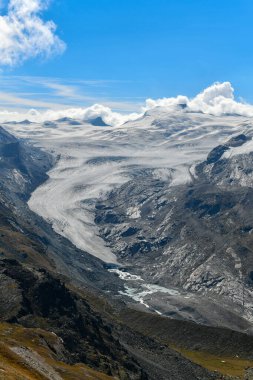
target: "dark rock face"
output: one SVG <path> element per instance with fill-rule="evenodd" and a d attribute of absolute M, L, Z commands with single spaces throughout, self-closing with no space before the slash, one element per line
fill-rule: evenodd
<path fill-rule="evenodd" d="M 107 374 L 116 376 L 120 379 L 147 380 L 156 380 L 158 375 L 160 380 L 173 380 L 178 377 L 183 380 L 194 379 L 210 380 L 220 378 L 185 359 L 165 345 L 138 333 L 105 318 L 100 316 L 84 299 L 68 289 L 61 281 L 44 270 L 27 269 L 14 260 L 2 260 L 0 264 L 0 292 L 1 296 L 0 309 L 0 322 L 6 321 L 10 323 L 17 323 L 27 328 L 42 328 L 54 333 L 61 338 L 64 349 L 64 360 L 71 364 L 82 362 Z M 122 312 L 125 319 L 125 312 L 122 308 Z M 128 321 L 132 320 L 128 316 Z"/>
<path fill-rule="evenodd" d="M 207 163 L 210 164 L 217 162 L 228 149 L 229 151 L 229 147 L 225 146 L 219 146 L 215 148 L 209 153 L 209 154 L 207 158 Z"/>
<path fill-rule="evenodd" d="M 12 193 L 17 194 L 23 199 L 27 199 L 32 191 L 43 182 L 47 179 L 46 173 L 51 167 L 54 161 L 49 155 L 37 149 L 30 146 L 24 142 L 17 139 L 2 128 L 0 126 L 0 161 L 1 183 L 1 188 L 8 187 L 10 197 Z"/>
<path fill-rule="evenodd" d="M 235 148 L 243 146 L 246 143 L 251 140 L 251 137 L 241 134 L 229 140 L 227 143 L 212 150 L 205 161 L 196 166 L 196 173 L 199 178 L 199 182 L 201 181 L 220 187 L 232 186 L 247 187 L 252 187 L 252 153 L 235 155 L 228 159 L 223 157 L 224 153 L 229 152 L 231 148 Z"/>
<path fill-rule="evenodd" d="M 251 137 L 247 136 L 243 134 L 239 134 L 241 135 L 238 135 L 230 139 L 226 145 L 230 147 L 237 147 L 241 146 L 247 142 L 247 141 L 251 140 Z"/>
<path fill-rule="evenodd" d="M 0 276 L 4 276 L 12 284 L 12 289 L 16 288 L 16 294 L 10 293 L 6 287 L 6 281 L 1 281 L 0 286 L 0 291 L 2 295 L 0 306 L 0 320 L 19 323 L 26 327 L 41 327 L 54 332 L 63 339 L 63 343 L 68 355 L 70 363 L 75 363 L 82 362 L 107 373 L 118 376 L 121 372 L 125 374 L 126 378 L 133 379 L 146 379 L 137 363 L 132 359 L 118 341 L 118 337 L 114 335 L 112 328 L 108 325 L 91 309 L 87 303 L 70 292 L 60 280 L 53 277 L 44 270 L 34 271 L 23 268 L 19 263 L 14 260 L 4 260 L 0 262 Z M 6 310 L 13 310 L 12 316 L 6 312 Z M 126 361 L 129 361 L 126 367 Z"/>
<path fill-rule="evenodd" d="M 232 147 L 239 147 L 241 146 L 251 139 L 251 138 L 243 134 L 240 134 L 230 139 L 226 144 L 222 145 L 219 146 L 213 149 L 209 154 L 206 161 L 207 164 L 211 164 L 215 163 L 220 160 L 224 153 L 230 149 Z"/>
<path fill-rule="evenodd" d="M 74 119 L 66 117 L 62 118 L 61 118 L 57 120 L 56 119 L 56 123 L 66 123 L 70 125 L 81 125 L 81 123 Z"/>
<path fill-rule="evenodd" d="M 113 212 L 109 211 L 104 211 L 103 214 L 98 216 L 95 220 L 96 223 L 100 223 L 102 220 L 106 223 L 113 224 L 117 224 L 121 222 L 122 218 L 120 216 Z"/>
<path fill-rule="evenodd" d="M 124 237 L 129 237 L 135 235 L 138 231 L 138 229 L 133 227 L 128 227 L 130 228 L 126 228 L 126 230 L 122 232 L 121 236 Z"/>
<path fill-rule="evenodd" d="M 106 127 L 110 125 L 106 124 L 102 118 L 103 117 L 97 117 L 97 118 L 89 120 L 89 123 L 94 126 Z"/>

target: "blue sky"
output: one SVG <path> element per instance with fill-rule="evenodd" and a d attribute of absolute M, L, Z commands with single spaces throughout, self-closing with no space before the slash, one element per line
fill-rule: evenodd
<path fill-rule="evenodd" d="M 43 12 L 40 17 L 44 20 L 53 20 L 57 27 L 56 35 L 67 45 L 65 50 L 46 59 L 40 56 L 26 59 L 22 64 L 12 66 L 4 65 L 0 78 L 1 91 L 10 95 L 7 102 L 0 96 L 5 108 L 15 106 L 15 97 L 34 100 L 33 106 L 48 106 L 52 103 L 71 105 L 88 105 L 98 101 L 120 110 L 129 111 L 137 107 L 147 98 L 156 98 L 174 96 L 180 94 L 192 96 L 216 81 L 230 81 L 236 90 L 236 94 L 253 103 L 253 25 L 252 21 L 253 11 L 253 2 L 249 0 L 120 0 L 52 0 L 49 9 Z M 19 106 L 30 107 L 29 100 L 23 104 L 20 100 Z M 2 16 L 7 11 L 3 7 Z"/>

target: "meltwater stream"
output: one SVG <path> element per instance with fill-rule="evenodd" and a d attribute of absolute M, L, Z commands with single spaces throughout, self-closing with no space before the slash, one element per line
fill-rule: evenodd
<path fill-rule="evenodd" d="M 122 295 L 126 296 L 143 305 L 148 309 L 150 309 L 160 315 L 163 313 L 156 309 L 149 305 L 148 301 L 145 296 L 159 294 L 157 293 L 166 294 L 172 296 L 178 296 L 183 294 L 177 290 L 173 288 L 166 288 L 158 285 L 146 283 L 141 276 L 132 274 L 128 272 L 123 269 L 116 268 L 114 269 L 109 269 L 109 272 L 114 273 L 119 276 L 119 278 L 123 280 L 125 284 L 124 286 L 125 290 L 118 292 Z M 185 298 L 189 298 L 189 296 L 185 294 Z"/>

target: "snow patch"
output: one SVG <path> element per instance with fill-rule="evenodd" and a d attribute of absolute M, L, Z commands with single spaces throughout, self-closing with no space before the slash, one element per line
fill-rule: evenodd
<path fill-rule="evenodd" d="M 127 209 L 127 215 L 128 215 L 130 219 L 139 219 L 141 217 L 141 213 L 140 209 L 136 206 L 135 207 L 131 207 Z"/>

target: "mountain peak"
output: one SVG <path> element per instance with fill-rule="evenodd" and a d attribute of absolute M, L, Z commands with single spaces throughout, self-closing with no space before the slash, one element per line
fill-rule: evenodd
<path fill-rule="evenodd" d="M 94 126 L 106 127 L 110 125 L 106 124 L 102 118 L 102 117 L 99 116 L 99 117 L 92 119 L 89 120 L 89 123 Z"/>

